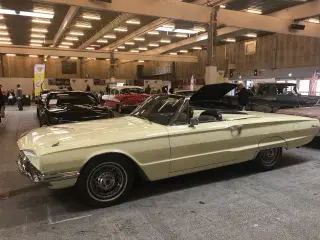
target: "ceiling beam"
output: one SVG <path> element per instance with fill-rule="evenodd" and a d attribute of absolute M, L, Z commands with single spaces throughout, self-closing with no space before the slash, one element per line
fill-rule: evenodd
<path fill-rule="evenodd" d="M 102 11 L 107 11 L 122 12 L 159 17 L 163 18 L 184 20 L 186 21 L 199 22 L 206 23 L 210 21 L 211 7 L 177 1 L 167 0 L 113 0 L 112 3 L 106 3 L 101 1 L 93 0 L 36 0 L 45 3 L 54 4 L 58 4 L 71 5 L 91 9 Z"/>
<path fill-rule="evenodd" d="M 36 55 L 41 55 L 55 56 L 66 57 L 64 56 L 73 57 L 78 57 L 99 58 L 110 58 L 110 52 L 102 51 L 88 51 L 73 49 L 61 49 L 44 47 L 38 48 L 40 47 L 29 47 L 17 45 L 13 45 L 11 46 L 0 46 L 0 53 L 5 54 L 9 53 L 10 54 Z M 173 62 L 187 62 L 194 63 L 198 62 L 198 58 L 193 56 L 185 56 L 179 55 L 181 56 L 159 55 L 151 55 L 143 53 L 116 52 L 114 54 L 115 58 L 122 60 L 133 60 L 131 61 L 140 60 L 145 60 Z"/>
<path fill-rule="evenodd" d="M 75 6 L 71 6 L 68 11 L 59 29 L 54 37 L 53 42 L 53 46 L 56 47 L 58 43 L 58 42 L 61 38 L 66 30 L 70 25 L 72 21 L 76 15 L 79 9 L 79 7 Z"/>

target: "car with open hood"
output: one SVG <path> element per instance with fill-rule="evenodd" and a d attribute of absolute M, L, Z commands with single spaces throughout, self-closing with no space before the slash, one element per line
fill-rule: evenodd
<path fill-rule="evenodd" d="M 18 141 L 20 152 L 17 162 L 19 170 L 34 182 L 43 183 L 54 189 L 75 186 L 82 199 L 92 206 L 108 206 L 118 203 L 127 197 L 133 184 L 135 177 L 141 176 L 145 179 L 152 181 L 205 170 L 247 161 L 251 161 L 262 170 L 270 170 L 277 166 L 281 158 L 282 150 L 299 147 L 312 141 L 319 129 L 319 121 L 311 118 L 256 112 L 248 112 L 223 108 L 201 108 L 202 101 L 217 101 L 224 93 L 216 89 L 225 89 L 224 95 L 233 85 L 224 84 L 206 85 L 190 97 L 178 95 L 155 95 L 150 97 L 135 109 L 130 115 L 118 118 L 52 126 L 33 130 L 22 135 Z"/>

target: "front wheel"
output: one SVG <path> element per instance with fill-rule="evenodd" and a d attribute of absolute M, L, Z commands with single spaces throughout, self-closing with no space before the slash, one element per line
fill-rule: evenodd
<path fill-rule="evenodd" d="M 130 160 L 121 157 L 115 156 L 114 159 L 99 159 L 95 161 L 89 162 L 87 166 L 83 170 L 80 174 L 77 184 L 77 189 L 84 198 L 85 202 L 89 205 L 96 207 L 105 207 L 113 205 L 125 199 L 125 198 L 131 190 L 134 178 L 134 174 L 133 167 Z"/>
<path fill-rule="evenodd" d="M 258 168 L 264 171 L 266 171 L 274 169 L 279 162 L 280 159 L 282 155 L 282 148 L 269 148 L 271 149 L 262 150 L 255 159 L 254 161 Z"/>

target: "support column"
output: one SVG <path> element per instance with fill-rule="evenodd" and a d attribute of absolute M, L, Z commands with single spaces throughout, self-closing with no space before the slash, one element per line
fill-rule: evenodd
<path fill-rule="evenodd" d="M 115 82 L 115 64 L 114 51 L 111 51 L 110 56 L 110 78 L 111 82 Z"/>
<path fill-rule="evenodd" d="M 212 8 L 211 20 L 209 24 L 208 32 L 207 53 L 207 65 L 205 71 L 205 84 L 212 84 L 216 82 L 217 77 L 217 73 L 216 54 L 216 49 L 217 29 L 217 16 L 220 6 L 216 6 Z"/>

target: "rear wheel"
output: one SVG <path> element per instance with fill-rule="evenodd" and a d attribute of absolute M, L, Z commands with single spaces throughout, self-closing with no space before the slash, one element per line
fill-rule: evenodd
<path fill-rule="evenodd" d="M 274 169 L 279 162 L 280 159 L 282 155 L 282 148 L 269 148 L 271 149 L 262 150 L 258 155 L 254 161 L 255 161 L 255 163 L 260 169 L 265 171 Z"/>

